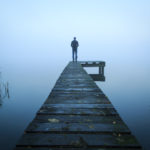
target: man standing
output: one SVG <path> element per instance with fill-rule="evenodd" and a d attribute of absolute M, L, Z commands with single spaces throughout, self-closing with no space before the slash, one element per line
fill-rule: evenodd
<path fill-rule="evenodd" d="M 73 38 L 75 39 L 71 42 L 72 52 L 73 61 L 77 61 L 77 49 L 79 45 L 77 39 L 76 41 L 76 37 Z"/>

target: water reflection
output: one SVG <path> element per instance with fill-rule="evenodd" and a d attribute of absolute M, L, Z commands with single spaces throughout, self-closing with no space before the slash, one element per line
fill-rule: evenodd
<path fill-rule="evenodd" d="M 3 102 L 4 99 L 7 98 L 9 99 L 10 98 L 9 89 L 9 84 L 7 81 L 6 83 L 2 81 L 1 72 L 0 73 L 0 108 L 2 106 Z"/>

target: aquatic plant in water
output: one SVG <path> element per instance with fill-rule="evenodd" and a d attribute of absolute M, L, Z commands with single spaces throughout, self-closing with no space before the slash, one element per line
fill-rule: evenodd
<path fill-rule="evenodd" d="M 7 97 L 8 99 L 9 97 L 9 84 L 7 81 L 6 83 L 2 81 L 1 75 L 1 71 L 0 74 L 0 105 L 2 105 L 2 100 Z"/>

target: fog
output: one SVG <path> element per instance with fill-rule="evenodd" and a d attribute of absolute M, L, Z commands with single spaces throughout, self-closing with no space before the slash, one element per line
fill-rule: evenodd
<path fill-rule="evenodd" d="M 6 0 L 4 1 L 0 0 L 0 70 L 4 81 L 9 82 L 10 88 L 10 93 L 11 101 L 5 101 L 0 111 L 3 118 L 0 127 L 1 132 L 6 130 L 8 122 L 10 127 L 5 138 L 1 141 L 3 146 L 7 140 L 7 136 L 15 138 L 9 146 L 14 146 L 19 137 L 23 132 L 28 123 L 32 120 L 35 114 L 48 95 L 51 89 L 62 71 L 68 62 L 72 60 L 72 52 L 70 44 L 75 35 L 79 43 L 78 54 L 79 60 L 89 60 L 87 61 L 101 60 L 106 62 L 105 72 L 106 82 L 101 82 L 97 83 L 107 96 L 108 96 L 115 107 L 137 138 L 145 147 L 149 147 L 147 140 L 150 132 L 149 130 L 150 122 L 149 118 L 150 112 L 150 96 L 149 92 L 150 88 L 150 82 L 149 78 L 150 70 L 149 68 L 150 64 L 149 58 L 150 54 L 150 1 L 146 0 L 141 1 L 139 0 L 114 0 L 116 1 L 108 0 L 75 0 L 54 0 L 56 1 L 48 0 Z M 9 121 L 11 114 L 16 121 L 20 118 L 21 125 L 15 123 L 11 124 Z M 20 114 L 27 114 L 23 120 L 22 116 L 17 116 Z"/>

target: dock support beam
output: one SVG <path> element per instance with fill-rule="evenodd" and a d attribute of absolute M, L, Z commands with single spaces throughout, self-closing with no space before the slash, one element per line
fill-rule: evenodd
<path fill-rule="evenodd" d="M 83 66 L 81 67 L 98 67 L 99 69 L 99 73 L 97 74 L 90 74 L 90 75 L 93 79 L 95 81 L 105 81 L 104 71 L 105 63 L 106 62 L 101 61 L 82 61 L 78 62 Z"/>

